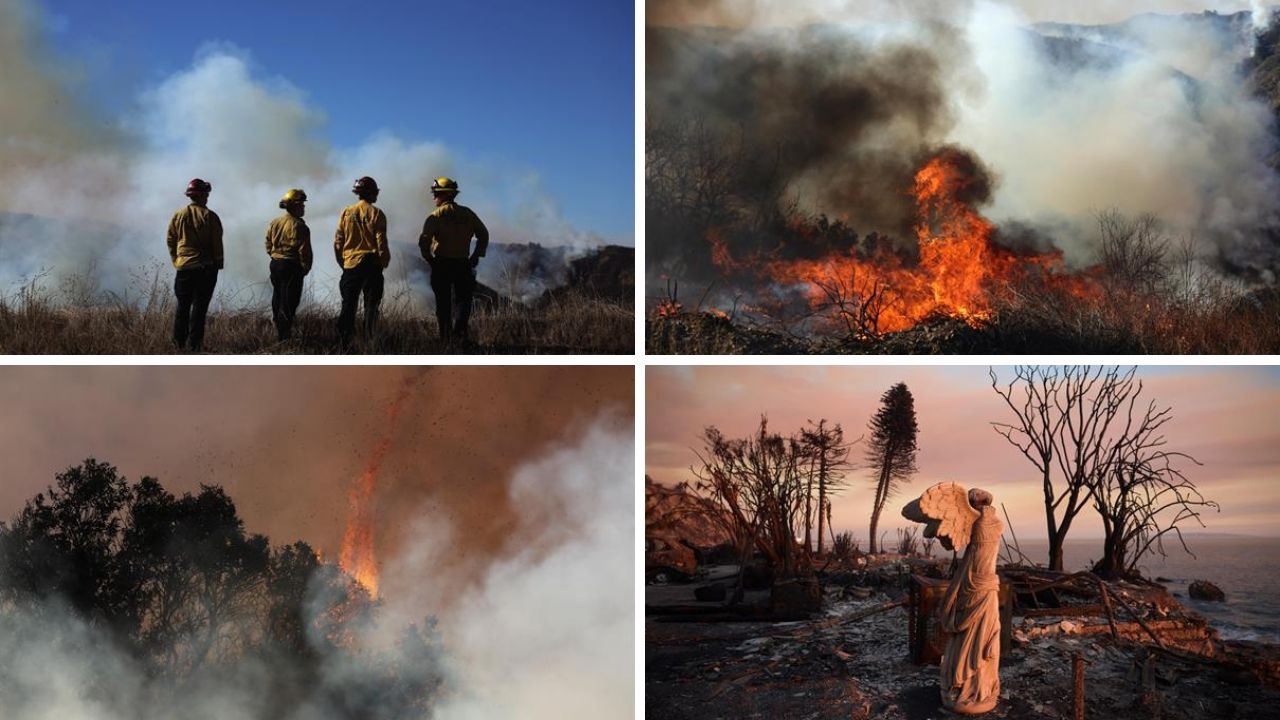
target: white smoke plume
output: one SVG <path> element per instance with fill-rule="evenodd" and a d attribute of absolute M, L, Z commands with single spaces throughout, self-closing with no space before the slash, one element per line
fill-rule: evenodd
<path fill-rule="evenodd" d="M 191 65 L 141 92 L 124 117 L 111 117 L 80 98 L 67 70 L 40 47 L 40 13 L 26 0 L 0 0 L 0 56 L 6 69 L 0 81 L 0 182 L 6 188 L 0 209 L 15 215 L 0 216 L 0 293 L 43 272 L 53 284 L 73 276 L 90 276 L 98 289 L 122 294 L 139 284 L 138 277 L 160 267 L 166 284 L 169 270 L 164 235 L 170 215 L 187 201 L 182 194 L 188 180 L 198 176 L 214 184 L 209 205 L 224 221 L 226 270 L 219 282 L 222 299 L 240 305 L 264 293 L 267 276 L 263 237 L 268 222 L 280 212 L 277 201 L 288 188 L 301 187 L 308 192 L 307 218 L 317 256 L 311 290 L 336 295 L 337 266 L 330 248 L 339 210 L 355 200 L 349 189 L 358 176 L 372 175 L 383 189 L 378 204 L 387 213 L 393 257 L 389 281 L 421 280 L 425 269 L 415 245 L 430 204 L 428 189 L 434 176 L 457 176 L 464 190 L 460 200 L 479 212 L 496 242 L 570 246 L 579 253 L 604 242 L 600 236 L 571 227 L 534 170 L 494 167 L 459 155 L 437 142 L 400 137 L 379 128 L 389 120 L 370 110 L 368 136 L 356 146 L 335 146 L 321 136 L 325 113 L 310 103 L 305 91 L 257 66 L 249 52 L 229 44 L 210 44 L 196 52 Z M 493 262 L 481 272 L 500 272 Z"/>
<path fill-rule="evenodd" d="M 607 413 L 568 433 L 563 442 L 514 470 L 509 486 L 511 504 L 520 511 L 501 558 L 492 563 L 482 584 L 439 621 L 444 653 L 430 658 L 395 656 L 395 641 L 409 623 L 421 624 L 446 595 L 459 591 L 436 561 L 466 537 L 454 537 L 447 518 L 426 514 L 384 568 L 383 599 L 376 622 L 360 629 L 355 644 L 378 651 L 405 672 L 442 677 L 444 685 L 432 709 L 422 716 L 442 720 L 557 719 L 569 717 L 630 717 L 634 698 L 634 447 L 632 418 Z M 376 697 L 368 696 L 371 668 L 357 657 L 323 658 L 326 686 L 281 711 L 279 679 L 289 674 L 263 657 L 216 669 L 182 680 L 154 676 L 99 627 L 92 626 L 53 600 L 21 614 L 0 606 L 0 707 L 6 720 L 82 718 L 97 720 L 257 719 L 326 720 L 349 717 L 332 705 L 333 698 L 358 698 L 366 717 L 378 717 Z"/>
<path fill-rule="evenodd" d="M 964 28 L 984 90 L 957 100 L 957 122 L 950 139 L 976 152 L 993 170 L 999 180 L 990 214 L 997 221 L 1020 220 L 1061 230 L 1054 235 L 1073 261 L 1088 262 L 1094 213 L 1112 207 L 1131 215 L 1152 212 L 1179 233 L 1202 236 L 1237 261 L 1250 252 L 1261 229 L 1280 225 L 1280 182 L 1265 161 L 1277 149 L 1270 110 L 1252 95 L 1240 67 L 1253 46 L 1248 34 L 1155 16 L 1130 21 L 1124 36 L 1076 33 L 1061 39 L 1069 44 L 1088 43 L 1107 56 L 1087 58 L 1077 66 L 1064 67 L 1036 48 L 1044 40 L 1028 31 L 1025 18 L 1006 4 L 976 3 Z"/>
<path fill-rule="evenodd" d="M 513 717 L 546 720 L 574 717 L 629 717 L 633 706 L 634 588 L 634 451 L 630 419 L 610 418 L 598 422 L 572 442 L 517 470 L 510 486 L 510 504 L 521 513 L 502 558 L 493 564 L 475 592 L 464 598 L 442 627 L 453 666 L 459 670 L 456 690 L 437 711 L 440 720 L 496 720 Z M 424 608 L 438 605 L 441 594 L 451 592 L 450 579 L 436 576 L 434 583 L 413 580 L 430 576 L 452 544 L 464 542 L 440 518 L 424 515 L 415 536 L 384 571 L 388 613 L 410 620 Z"/>

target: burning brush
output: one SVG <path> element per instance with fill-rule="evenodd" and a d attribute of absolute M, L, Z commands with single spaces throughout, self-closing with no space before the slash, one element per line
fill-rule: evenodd
<path fill-rule="evenodd" d="M 742 259 L 734 258 L 717 230 L 707 233 L 713 262 L 723 274 L 749 275 L 780 290 L 801 289 L 812 313 L 845 323 L 853 334 L 870 337 L 908 329 L 929 318 L 941 316 L 960 320 L 977 327 L 994 317 L 996 301 L 1016 283 L 1031 279 L 1079 296 L 1100 297 L 1101 291 L 1087 274 L 1073 275 L 1064 270 L 1061 252 L 1017 254 L 992 242 L 997 228 L 974 208 L 990 198 L 990 183 L 977 161 L 965 152 L 948 146 L 932 156 L 916 173 L 910 193 L 915 199 L 917 254 L 916 262 L 882 243 L 868 250 L 849 248 L 833 251 L 818 259 L 781 259 L 758 255 Z"/>

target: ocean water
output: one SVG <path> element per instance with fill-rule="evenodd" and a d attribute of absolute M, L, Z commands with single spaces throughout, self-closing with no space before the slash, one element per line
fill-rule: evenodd
<path fill-rule="evenodd" d="M 1257 640 L 1280 644 L 1280 538 L 1208 536 L 1199 538 L 1189 537 L 1187 543 L 1195 557 L 1186 554 L 1176 540 L 1165 545 L 1168 556 L 1163 558 L 1158 555 L 1144 557 L 1140 564 L 1144 576 L 1153 580 L 1161 576 L 1171 582 L 1162 583 L 1178 596 L 1179 601 L 1206 617 L 1225 639 Z M 1068 571 L 1086 570 L 1101 556 L 1101 539 L 1068 539 L 1064 547 L 1064 569 Z M 1193 580 L 1207 580 L 1221 588 L 1227 597 L 1224 603 L 1198 601 L 1188 598 L 1187 587 Z M 1047 563 L 1047 542 L 1020 542 L 1022 551 L 1038 563 Z"/>

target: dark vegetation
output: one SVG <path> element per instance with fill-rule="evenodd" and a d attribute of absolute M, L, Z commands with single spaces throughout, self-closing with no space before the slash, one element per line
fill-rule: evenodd
<path fill-rule="evenodd" d="M 365 647 L 360 636 L 377 618 L 380 603 L 334 565 L 323 563 L 305 542 L 273 546 L 265 536 L 247 533 L 231 499 L 219 486 L 202 486 L 198 493 L 175 496 L 150 476 L 131 483 L 108 464 L 90 459 L 57 475 L 54 484 L 31 500 L 7 523 L 0 523 L 0 697 L 5 697 L 5 716 L 32 711 L 38 717 L 60 700 L 39 694 L 61 683 L 84 683 L 76 691 L 84 705 L 108 709 L 111 717 L 177 717 L 172 702 L 198 717 L 210 695 L 243 708 L 244 717 L 282 718 L 311 703 L 317 718 L 425 718 L 442 685 L 440 640 L 432 617 L 404 629 L 394 647 Z M 19 669 L 35 655 L 57 657 L 56 677 L 33 680 Z"/>

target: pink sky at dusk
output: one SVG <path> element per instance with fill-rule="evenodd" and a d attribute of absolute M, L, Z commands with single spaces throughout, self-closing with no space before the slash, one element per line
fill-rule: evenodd
<path fill-rule="evenodd" d="M 1044 540 L 1045 529 L 1040 480 L 1031 464 L 989 424 L 1012 419 L 1011 413 L 990 386 L 987 366 L 835 367 L 666 367 L 650 366 L 646 376 L 646 474 L 667 485 L 688 480 L 703 426 L 716 424 L 729 437 L 741 437 L 754 430 L 764 412 L 775 432 L 792 433 L 812 418 L 843 424 L 848 440 L 862 436 L 883 392 L 896 381 L 906 382 L 914 395 L 919 429 L 918 473 L 907 487 L 887 504 L 880 526 L 892 539 L 895 528 L 910 525 L 900 515 L 901 507 L 934 482 L 951 481 L 987 489 L 1008 508 L 1019 541 Z M 1186 466 L 1186 472 L 1206 496 L 1221 503 L 1222 513 L 1207 511 L 1204 532 L 1280 537 L 1280 369 L 1267 367 L 1150 367 L 1137 372 L 1145 386 L 1142 395 L 1174 409 L 1174 419 L 1166 428 L 1170 448 L 1193 454 L 1204 466 Z M 848 487 L 832 504 L 835 530 L 851 530 L 865 542 L 873 490 L 867 469 L 856 469 L 848 475 Z M 1078 515 L 1071 538 L 1097 537 L 1101 528 L 1091 508 Z M 865 444 L 859 443 L 849 456 L 860 464 Z M 996 367 L 1002 379 L 1009 379 L 1012 368 Z"/>

